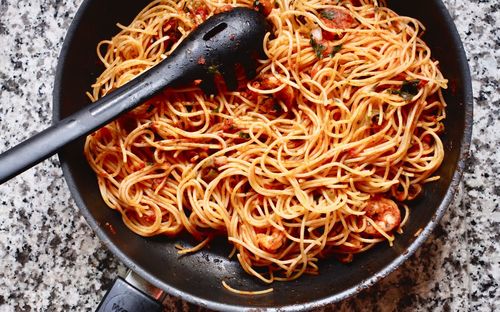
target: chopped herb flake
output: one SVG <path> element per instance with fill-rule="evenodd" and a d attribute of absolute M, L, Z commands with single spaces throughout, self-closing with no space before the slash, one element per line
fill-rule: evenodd
<path fill-rule="evenodd" d="M 418 84 L 419 86 L 420 81 L 419 79 L 415 79 L 415 80 L 406 81 L 406 79 L 403 83 L 401 88 L 401 92 L 409 94 L 413 96 L 417 95 L 419 91 Z"/>
<path fill-rule="evenodd" d="M 320 15 L 325 18 L 329 20 L 333 20 L 334 19 L 336 14 L 334 13 L 336 12 L 328 10 L 324 10 L 322 11 L 321 11 Z"/>
<path fill-rule="evenodd" d="M 282 108 L 280 104 L 276 102 L 273 104 L 273 109 L 277 112 L 281 112 L 282 110 Z"/>
<path fill-rule="evenodd" d="M 321 59 L 323 56 L 322 52 L 326 49 L 325 46 L 319 43 L 314 39 L 312 35 L 311 34 L 310 42 L 311 46 L 313 49 L 317 57 L 317 58 Z"/>
<path fill-rule="evenodd" d="M 330 57 L 332 57 L 336 54 L 342 49 L 342 45 L 336 45 L 338 46 L 334 46 L 332 50 L 329 54 Z"/>
<path fill-rule="evenodd" d="M 397 94 L 402 97 L 405 101 L 407 101 L 411 100 L 414 96 L 418 94 L 418 85 L 421 81 L 419 79 L 416 79 L 412 80 L 405 80 L 399 89 L 400 90 L 396 90 L 392 89 L 391 92 L 393 94 Z"/>
<path fill-rule="evenodd" d="M 388 90 L 391 94 L 395 94 L 399 95 L 406 101 L 410 101 L 413 97 L 417 95 L 419 91 L 419 86 L 420 80 L 418 79 L 414 79 L 416 80 L 404 80 L 400 88 L 401 89 L 388 89 Z"/>
<path fill-rule="evenodd" d="M 211 74 L 216 74 L 220 73 L 218 67 L 220 66 L 216 65 L 210 65 L 207 70 L 208 73 Z"/>
<path fill-rule="evenodd" d="M 205 181 L 209 182 L 213 180 L 218 176 L 218 172 L 215 169 L 211 168 L 210 168 L 207 174 L 204 179 L 205 179 Z"/>
<path fill-rule="evenodd" d="M 245 139 L 249 139 L 250 137 L 251 136 L 247 133 L 243 133 L 245 132 L 240 131 L 238 134 L 240 138 Z"/>

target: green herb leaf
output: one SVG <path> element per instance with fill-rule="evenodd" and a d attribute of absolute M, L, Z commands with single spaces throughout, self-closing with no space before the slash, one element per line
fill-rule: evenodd
<path fill-rule="evenodd" d="M 240 131 L 238 134 L 240 138 L 245 139 L 249 139 L 250 137 L 251 136 L 247 133 L 243 133 L 245 132 Z"/>
<path fill-rule="evenodd" d="M 332 50 L 329 54 L 330 57 L 332 57 L 339 52 L 342 48 L 342 44 L 339 45 L 335 46 L 334 46 Z"/>
<path fill-rule="evenodd" d="M 321 11 L 320 15 L 325 18 L 329 20 L 333 20 L 334 19 L 336 14 L 334 13 L 336 12 L 328 10 L 324 10 L 322 11 Z"/>
<path fill-rule="evenodd" d="M 419 93 L 419 89 L 418 86 L 420 82 L 419 78 L 414 80 L 410 80 L 410 81 L 405 80 L 402 85 L 400 90 L 402 98 L 409 97 L 409 100 Z"/>
<path fill-rule="evenodd" d="M 273 104 L 273 108 L 276 112 L 280 113 L 282 112 L 282 108 L 280 104 L 276 102 Z"/>
<path fill-rule="evenodd" d="M 218 65 L 210 65 L 207 70 L 208 73 L 211 74 L 216 74 L 220 73 L 218 67 L 220 66 Z"/>
<path fill-rule="evenodd" d="M 205 176 L 204 179 L 206 182 L 210 182 L 215 179 L 218 175 L 218 173 L 215 169 L 211 168 L 210 168 L 208 172 Z"/>
<path fill-rule="evenodd" d="M 311 33 L 310 42 L 311 46 L 313 49 L 317 57 L 317 58 L 321 59 L 323 56 L 323 52 L 326 48 L 325 46 L 319 43 L 313 38 L 312 34 Z"/>
<path fill-rule="evenodd" d="M 419 78 L 414 80 L 404 80 L 399 90 L 395 89 L 388 89 L 388 90 L 391 94 L 395 94 L 399 95 L 406 101 L 410 101 L 413 97 L 417 95 L 419 91 L 419 87 L 418 86 L 420 82 Z"/>
<path fill-rule="evenodd" d="M 258 7 L 260 5 L 260 1 L 259 0 L 255 0 L 253 3 L 254 8 L 255 7 Z"/>

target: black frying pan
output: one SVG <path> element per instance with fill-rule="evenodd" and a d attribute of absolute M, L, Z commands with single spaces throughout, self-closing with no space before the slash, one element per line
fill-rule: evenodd
<path fill-rule="evenodd" d="M 173 245 L 179 243 L 185 245 L 194 244 L 188 237 L 173 239 L 163 237 L 145 238 L 138 236 L 125 227 L 119 214 L 108 208 L 100 197 L 94 173 L 89 167 L 83 155 L 83 138 L 64 147 L 59 154 L 65 177 L 74 198 L 91 227 L 108 247 L 122 262 L 149 282 L 171 294 L 197 304 L 218 310 L 231 310 L 255 308 L 282 308 L 288 310 L 309 309 L 344 299 L 371 285 L 390 273 L 414 252 L 428 236 L 444 213 L 459 183 L 470 141 L 472 120 L 472 93 L 470 76 L 465 53 L 452 20 L 442 2 L 437 0 L 403 1 L 389 1 L 389 6 L 401 14 L 419 18 L 428 29 L 425 39 L 432 49 L 434 57 L 440 61 L 441 70 L 449 80 L 449 88 L 445 93 L 448 106 L 443 139 L 446 156 L 437 174 L 442 177 L 439 181 L 426 185 L 423 198 L 411 204 L 412 215 L 403 235 L 398 235 L 393 247 L 383 243 L 356 258 L 352 264 L 344 265 L 333 259 L 320 261 L 320 276 L 303 276 L 296 281 L 273 284 L 274 292 L 259 296 L 240 296 L 227 291 L 221 285 L 222 279 L 239 289 L 262 289 L 268 287 L 244 272 L 236 261 L 226 259 L 231 248 L 222 239 L 211 244 L 211 248 L 188 256 L 180 257 Z M 61 52 L 54 88 L 54 121 L 59 120 L 90 103 L 85 94 L 101 70 L 95 51 L 96 43 L 117 33 L 116 22 L 127 24 L 149 2 L 144 0 L 129 1 L 113 0 L 84 0 L 69 30 Z M 415 233 L 422 230 L 416 238 Z"/>

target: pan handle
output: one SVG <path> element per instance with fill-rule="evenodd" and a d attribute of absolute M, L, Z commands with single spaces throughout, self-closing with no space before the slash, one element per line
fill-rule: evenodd
<path fill-rule="evenodd" d="M 108 290 L 105 296 L 97 308 L 96 312 L 121 312 L 125 311 L 144 312 L 163 312 L 163 306 L 162 302 L 166 295 L 163 291 L 151 285 L 133 272 L 129 270 L 125 279 L 118 277 L 114 280 L 112 287 Z"/>

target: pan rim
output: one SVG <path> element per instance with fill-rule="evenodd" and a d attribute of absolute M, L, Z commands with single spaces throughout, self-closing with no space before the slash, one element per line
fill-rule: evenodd
<path fill-rule="evenodd" d="M 455 171 L 444 196 L 439 206 L 429 222 L 423 229 L 419 236 L 411 243 L 406 251 L 397 257 L 383 268 L 357 285 L 327 297 L 305 303 L 263 308 L 264 310 L 295 311 L 317 308 L 344 300 L 370 287 L 391 273 L 416 252 L 419 247 L 426 241 L 441 219 L 452 201 L 458 189 L 469 153 L 472 134 L 473 104 L 472 80 L 466 54 L 456 26 L 446 7 L 442 1 L 438 0 L 437 4 L 440 14 L 448 25 L 452 40 L 458 52 L 458 70 L 464 83 L 463 89 L 465 118 L 463 135 L 460 143 L 461 145 Z M 85 218 L 90 227 L 104 244 L 122 263 L 155 286 L 174 296 L 195 304 L 212 309 L 223 311 L 242 311 L 256 308 L 253 306 L 235 305 L 207 300 L 178 289 L 162 281 L 133 261 L 109 239 L 108 234 L 97 221 L 86 206 L 77 187 L 67 161 L 60 152 L 58 156 L 62 168 L 63 174 L 72 196 L 80 211 Z M 62 75 L 69 48 L 77 28 L 83 16 L 92 0 L 84 0 L 80 6 L 68 30 L 59 55 L 54 84 L 53 95 L 53 123 L 61 119 L 60 113 L 61 101 L 59 92 L 62 82 Z"/>

